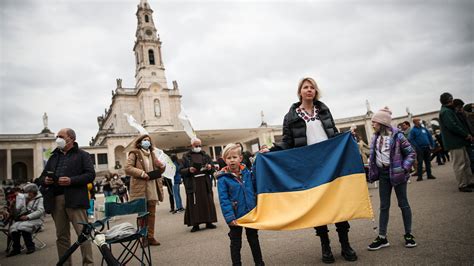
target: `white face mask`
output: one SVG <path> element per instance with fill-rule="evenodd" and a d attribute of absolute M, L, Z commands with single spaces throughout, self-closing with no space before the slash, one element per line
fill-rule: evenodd
<path fill-rule="evenodd" d="M 58 148 L 62 150 L 63 149 L 64 149 L 66 145 L 66 141 L 62 138 L 56 138 L 56 141 L 55 141 L 57 145 Z"/>
<path fill-rule="evenodd" d="M 193 152 L 198 153 L 201 151 L 201 147 L 193 147 L 192 150 Z"/>

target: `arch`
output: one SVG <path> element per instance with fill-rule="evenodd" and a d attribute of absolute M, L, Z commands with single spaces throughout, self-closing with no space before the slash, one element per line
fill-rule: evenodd
<path fill-rule="evenodd" d="M 155 99 L 154 102 L 154 111 L 155 117 L 161 117 L 161 105 L 159 99 Z"/>
<path fill-rule="evenodd" d="M 12 165 L 12 178 L 17 181 L 21 183 L 25 182 L 28 180 L 28 176 L 27 165 L 23 162 L 17 162 Z"/>
<path fill-rule="evenodd" d="M 125 166 L 126 162 L 125 150 L 124 146 L 120 145 L 116 147 L 115 146 L 114 153 L 115 158 L 114 167 L 116 169 L 121 169 Z"/>
<path fill-rule="evenodd" d="M 151 49 L 148 50 L 149 64 L 151 65 L 155 65 L 154 51 Z"/>
<path fill-rule="evenodd" d="M 149 22 L 149 18 L 148 15 L 145 15 L 145 22 L 148 23 Z"/>

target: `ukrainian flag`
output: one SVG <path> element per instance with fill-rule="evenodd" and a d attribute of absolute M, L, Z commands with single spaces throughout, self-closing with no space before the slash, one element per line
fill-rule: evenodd
<path fill-rule="evenodd" d="M 360 218 L 373 218 L 373 212 L 369 196 L 364 169 L 357 145 L 350 133 L 346 133 L 313 145 L 287 150 L 267 153 L 258 155 L 253 169 L 257 184 L 257 206 L 247 214 L 236 221 L 240 226 L 258 229 L 271 230 L 293 230 L 307 228 Z"/>

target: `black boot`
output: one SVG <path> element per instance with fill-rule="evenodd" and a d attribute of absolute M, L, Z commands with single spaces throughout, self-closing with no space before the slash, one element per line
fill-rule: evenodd
<path fill-rule="evenodd" d="M 32 234 L 28 232 L 22 231 L 21 231 L 27 250 L 26 254 L 30 254 L 34 252 L 35 252 L 35 245 L 32 239 Z"/>
<path fill-rule="evenodd" d="M 13 243 L 12 249 L 7 255 L 7 257 L 9 257 L 17 255 L 21 253 L 21 249 L 20 238 L 21 237 L 20 232 L 18 232 L 14 231 L 16 232 L 11 232 L 10 236 Z"/>
<path fill-rule="evenodd" d="M 336 262 L 335 261 L 335 259 L 333 255 L 331 250 L 329 237 L 327 231 L 326 233 L 322 233 L 318 234 L 320 238 L 321 242 L 322 254 L 322 260 L 323 262 L 328 264 Z"/>
<path fill-rule="evenodd" d="M 257 231 L 258 230 L 246 228 L 247 235 L 247 239 L 249 243 L 253 257 L 256 266 L 264 266 L 265 264 L 263 260 L 260 246 Z"/>
<path fill-rule="evenodd" d="M 339 241 L 341 244 L 341 254 L 347 262 L 348 261 L 356 261 L 358 257 L 357 257 L 356 253 L 351 247 L 349 243 L 348 234 L 348 229 L 346 230 L 339 230 L 338 228 Z"/>

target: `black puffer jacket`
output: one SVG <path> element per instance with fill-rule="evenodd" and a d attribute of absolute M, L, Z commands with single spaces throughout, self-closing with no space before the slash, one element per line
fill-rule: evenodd
<path fill-rule="evenodd" d="M 89 198 L 87 186 L 88 183 L 93 183 L 95 176 L 94 166 L 91 159 L 90 154 L 83 150 L 79 149 L 78 144 L 74 142 L 74 147 L 67 152 L 67 156 L 70 156 L 69 162 L 66 166 L 66 176 L 70 177 L 71 181 L 70 185 L 64 187 L 65 207 L 68 208 L 76 208 L 87 209 L 90 207 L 89 202 Z M 49 186 L 44 183 L 44 179 L 47 175 L 47 171 L 55 172 L 59 157 L 60 149 L 55 149 L 47 162 L 45 167 L 40 177 L 40 183 L 42 187 L 42 192 L 45 199 L 44 202 L 45 208 L 48 212 L 54 209 L 54 195 L 51 195 L 53 186 L 57 186 L 57 180 L 55 180 L 55 184 Z"/>
<path fill-rule="evenodd" d="M 304 146 L 308 145 L 307 144 L 306 129 L 306 124 L 304 120 L 297 115 L 296 110 L 301 104 L 301 102 L 293 103 L 288 113 L 285 115 L 283 123 L 283 137 L 281 142 L 275 143 L 273 148 L 270 150 L 281 150 Z M 324 129 L 329 139 L 335 136 L 339 133 L 335 125 L 333 118 L 329 109 L 322 101 L 315 100 L 314 105 L 319 108 L 319 116 Z"/>

